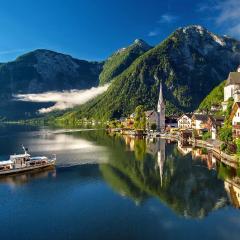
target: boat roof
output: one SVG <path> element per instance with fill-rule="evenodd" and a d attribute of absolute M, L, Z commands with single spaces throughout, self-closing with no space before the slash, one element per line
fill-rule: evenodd
<path fill-rule="evenodd" d="M 37 156 L 35 157 L 31 157 L 30 160 L 44 160 L 48 158 L 45 156 Z"/>
<path fill-rule="evenodd" d="M 7 160 L 5 161 L 0 161 L 0 165 L 6 165 L 13 164 L 13 161 L 11 160 Z"/>
<path fill-rule="evenodd" d="M 10 155 L 10 158 L 19 158 L 30 157 L 30 155 L 28 154 L 13 154 L 15 155 Z"/>

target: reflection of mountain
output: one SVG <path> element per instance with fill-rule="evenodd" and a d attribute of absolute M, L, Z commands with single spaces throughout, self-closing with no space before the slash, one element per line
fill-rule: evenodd
<path fill-rule="evenodd" d="M 198 160 L 192 161 L 191 155 L 182 156 L 178 151 L 176 144 L 165 144 L 161 139 L 156 142 L 158 149 L 157 153 L 153 156 L 147 153 L 146 150 L 142 160 L 137 159 L 133 152 L 125 151 L 123 142 L 119 141 L 114 149 L 118 149 L 112 153 L 109 163 L 100 165 L 100 169 L 106 181 L 117 191 L 123 195 L 129 196 L 137 202 L 144 200 L 148 196 L 153 196 L 158 198 L 179 214 L 183 216 L 197 218 L 205 216 L 211 211 L 219 208 L 223 206 L 227 203 L 227 195 L 224 189 L 224 185 L 222 181 L 217 179 L 216 172 L 210 171 Z M 144 140 L 136 140 L 138 141 L 147 142 Z"/>

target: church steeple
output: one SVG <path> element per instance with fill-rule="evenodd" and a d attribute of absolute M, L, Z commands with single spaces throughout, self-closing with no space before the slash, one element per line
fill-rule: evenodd
<path fill-rule="evenodd" d="M 160 87 L 159 96 L 157 110 L 159 112 L 161 112 L 161 105 L 164 104 L 163 99 L 162 84 L 162 82 L 160 82 Z"/>
<path fill-rule="evenodd" d="M 163 97 L 162 82 L 160 82 L 160 85 L 159 96 L 157 108 L 158 116 L 158 120 L 157 129 L 160 131 L 164 131 L 165 129 L 165 106 L 164 102 Z"/>

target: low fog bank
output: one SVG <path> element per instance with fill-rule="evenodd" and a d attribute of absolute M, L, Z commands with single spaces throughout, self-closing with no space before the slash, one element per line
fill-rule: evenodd
<path fill-rule="evenodd" d="M 83 90 L 74 90 L 59 92 L 55 91 L 36 94 L 19 94 L 14 96 L 16 101 L 35 102 L 51 102 L 56 103 L 52 106 L 47 108 L 42 108 L 37 111 L 42 114 L 51 112 L 57 110 L 64 110 L 66 109 L 75 107 L 75 106 L 83 104 L 108 90 L 109 84 L 107 84 L 99 87 L 92 87 L 91 89 Z"/>

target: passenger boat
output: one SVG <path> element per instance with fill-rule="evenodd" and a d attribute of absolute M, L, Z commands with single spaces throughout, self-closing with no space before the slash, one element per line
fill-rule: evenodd
<path fill-rule="evenodd" d="M 33 157 L 28 153 L 28 149 L 23 146 L 22 147 L 25 153 L 21 154 L 17 154 L 11 155 L 10 156 L 9 160 L 4 161 L 0 161 L 0 176 L 4 175 L 13 174 L 29 171 L 33 170 L 46 168 L 49 167 L 54 166 L 56 161 L 56 155 L 54 154 L 52 158 L 50 158 L 43 156 L 39 156 Z"/>

